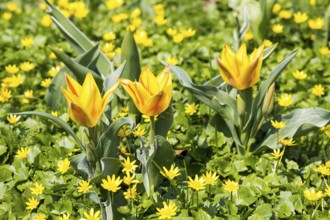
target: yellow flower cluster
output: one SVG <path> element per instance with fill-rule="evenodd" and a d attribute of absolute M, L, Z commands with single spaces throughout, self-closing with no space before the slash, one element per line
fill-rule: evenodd
<path fill-rule="evenodd" d="M 148 33 L 144 30 L 142 29 L 137 30 L 134 34 L 134 37 L 136 44 L 146 46 L 144 47 L 149 47 L 153 46 L 153 41 L 152 39 L 148 37 Z"/>
<path fill-rule="evenodd" d="M 85 3 L 86 2 L 80 1 L 69 2 L 68 0 L 59 0 L 58 2 L 58 6 L 61 11 L 67 18 L 74 17 L 78 19 L 81 19 L 87 16 L 89 12 L 89 10 Z"/>
<path fill-rule="evenodd" d="M 196 30 L 191 29 L 193 28 L 184 29 L 176 30 L 178 29 L 168 28 L 166 32 L 169 36 L 171 36 L 174 43 L 181 43 L 185 38 L 189 38 L 195 35 L 196 34 Z"/>
<path fill-rule="evenodd" d="M 156 16 L 154 19 L 154 23 L 159 26 L 161 26 L 167 23 L 167 20 L 165 18 L 165 14 L 164 5 L 162 4 L 157 4 L 153 6 Z"/>
<path fill-rule="evenodd" d="M 106 3 L 106 8 L 109 10 L 113 10 L 120 7 L 121 6 L 126 2 L 123 0 L 108 0 Z"/>

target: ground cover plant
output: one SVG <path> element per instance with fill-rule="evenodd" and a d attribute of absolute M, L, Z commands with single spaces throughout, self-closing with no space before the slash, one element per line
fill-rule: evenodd
<path fill-rule="evenodd" d="M 330 219 L 330 141 L 330 67 L 329 62 L 330 52 L 329 31 L 330 7 L 327 0 L 299 0 L 295 1 L 273 0 L 181 1 L 131 0 L 76 1 L 72 0 L 24 1 L 17 0 L 0 2 L 0 57 L 0 118 L 0 219 L 88 219 L 268 219 Z"/>

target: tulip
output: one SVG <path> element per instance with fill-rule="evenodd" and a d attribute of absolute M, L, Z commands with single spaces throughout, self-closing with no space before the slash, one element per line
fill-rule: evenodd
<path fill-rule="evenodd" d="M 172 85 L 171 74 L 168 68 L 167 68 L 160 74 L 156 77 L 154 75 L 148 68 L 143 68 L 138 82 L 133 82 L 127 79 L 118 79 L 119 82 L 130 96 L 133 100 L 138 110 L 142 113 L 149 116 L 155 116 L 166 110 L 170 103 L 172 96 Z"/>
<path fill-rule="evenodd" d="M 82 86 L 75 80 L 66 73 L 66 77 L 67 89 L 62 88 L 62 92 L 66 98 L 68 105 L 68 110 L 70 118 L 77 123 L 83 126 L 88 127 L 94 127 L 97 123 L 102 115 L 107 105 L 112 94 L 119 84 L 118 82 L 109 89 L 102 97 L 95 81 L 91 73 L 87 73 L 84 81 Z"/>
<path fill-rule="evenodd" d="M 243 90 L 249 87 L 253 86 L 259 81 L 260 77 L 260 71 L 262 63 L 263 45 L 253 51 L 249 58 L 248 58 L 246 50 L 246 45 L 242 44 L 236 54 L 226 45 L 224 45 L 221 58 L 217 57 L 217 63 L 220 69 L 220 73 L 224 81 L 232 86 L 238 90 Z"/>

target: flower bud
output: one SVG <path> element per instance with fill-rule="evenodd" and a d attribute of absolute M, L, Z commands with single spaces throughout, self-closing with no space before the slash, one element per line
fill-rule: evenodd
<path fill-rule="evenodd" d="M 275 87 L 275 83 L 273 83 L 269 88 L 267 93 L 265 97 L 263 105 L 262 110 L 263 115 L 265 116 L 269 115 L 272 111 L 274 107 L 274 101 Z"/>

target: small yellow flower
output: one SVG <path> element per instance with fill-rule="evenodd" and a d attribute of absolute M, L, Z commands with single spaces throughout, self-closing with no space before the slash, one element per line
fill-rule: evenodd
<path fill-rule="evenodd" d="M 9 101 L 12 96 L 11 93 L 11 91 L 5 88 L 1 88 L 0 95 L 0 102 L 5 102 Z"/>
<path fill-rule="evenodd" d="M 54 66 L 56 67 L 52 67 L 48 72 L 48 74 L 52 77 L 56 76 L 59 71 L 60 71 L 61 67 L 59 66 Z"/>
<path fill-rule="evenodd" d="M 285 127 L 286 125 L 284 122 L 280 121 L 281 122 L 274 120 L 275 121 L 271 120 L 271 122 L 272 126 L 276 129 L 281 129 Z"/>
<path fill-rule="evenodd" d="M 330 168 L 330 160 L 326 162 L 325 165 L 327 168 Z M 329 127 L 330 130 L 330 125 L 326 126 Z"/>
<path fill-rule="evenodd" d="M 56 111 L 51 111 L 51 114 L 56 117 L 58 116 L 58 112 Z"/>
<path fill-rule="evenodd" d="M 316 193 L 314 188 L 310 188 L 312 189 L 308 189 L 304 190 L 304 194 L 305 198 L 306 198 L 310 201 L 314 202 L 318 200 L 323 197 L 323 195 L 322 191 L 317 191 Z"/>
<path fill-rule="evenodd" d="M 57 57 L 54 52 L 52 52 L 49 54 L 49 58 L 53 60 L 57 59 Z"/>
<path fill-rule="evenodd" d="M 141 14 L 141 9 L 140 8 L 136 8 L 131 12 L 131 16 L 130 14 L 131 18 L 136 18 L 140 16 Z"/>
<path fill-rule="evenodd" d="M 125 2 L 124 0 L 109 0 L 106 2 L 106 6 L 108 10 L 113 10 L 123 5 Z"/>
<path fill-rule="evenodd" d="M 316 85 L 312 88 L 312 94 L 317 95 L 315 96 L 321 97 L 323 94 L 324 96 L 325 88 L 320 84 Z"/>
<path fill-rule="evenodd" d="M 185 113 L 189 115 L 194 115 L 198 110 L 199 104 L 191 103 L 193 104 L 186 104 L 185 109 Z"/>
<path fill-rule="evenodd" d="M 46 220 L 47 218 L 47 216 L 46 215 L 42 213 L 38 213 L 35 217 L 34 220 Z"/>
<path fill-rule="evenodd" d="M 188 38 L 194 36 L 196 34 L 196 30 L 191 29 L 193 28 L 189 28 L 187 29 L 181 29 L 180 32 L 184 37 L 184 38 Z"/>
<path fill-rule="evenodd" d="M 281 158 L 283 156 L 284 152 L 285 151 L 281 151 L 280 149 L 274 149 L 273 152 L 272 154 L 271 152 L 272 158 L 277 159 Z"/>
<path fill-rule="evenodd" d="M 62 217 L 59 218 L 59 220 L 70 220 L 70 214 L 63 214 Z"/>
<path fill-rule="evenodd" d="M 264 48 L 265 47 L 269 47 L 273 45 L 273 44 L 270 40 L 266 39 L 263 41 Z"/>
<path fill-rule="evenodd" d="M 224 186 L 223 186 L 226 191 L 231 192 L 236 192 L 238 191 L 239 187 L 238 183 L 235 182 L 230 180 L 227 180 L 224 184 Z"/>
<path fill-rule="evenodd" d="M 132 185 L 134 186 L 128 188 L 126 192 L 123 193 L 124 196 L 126 200 L 133 200 L 137 197 L 136 184 Z"/>
<path fill-rule="evenodd" d="M 208 173 L 208 170 L 204 176 L 203 174 L 203 176 L 205 180 L 205 184 L 208 185 L 215 185 L 215 184 L 219 177 L 215 172 L 213 174 L 210 170 Z"/>
<path fill-rule="evenodd" d="M 167 34 L 172 37 L 177 34 L 177 30 L 170 28 L 169 27 L 166 31 Z"/>
<path fill-rule="evenodd" d="M 50 15 L 47 14 L 42 17 L 41 22 L 42 26 L 46 27 L 50 27 L 51 23 L 52 25 L 52 20 Z"/>
<path fill-rule="evenodd" d="M 308 17 L 306 13 L 303 13 L 299 11 L 300 12 L 294 13 L 294 22 L 298 24 L 305 23 L 303 22 L 307 21 Z"/>
<path fill-rule="evenodd" d="M 25 72 L 28 72 L 34 69 L 35 67 L 35 65 L 33 63 L 29 62 L 24 62 L 20 64 L 20 68 Z"/>
<path fill-rule="evenodd" d="M 286 107 L 292 105 L 293 103 L 292 95 L 290 94 L 282 94 L 278 100 L 279 107 L 280 106 Z"/>
<path fill-rule="evenodd" d="M 121 177 L 117 177 L 116 179 L 115 175 L 112 175 L 111 179 L 109 175 L 108 174 L 107 179 L 102 179 L 102 183 L 101 186 L 105 189 L 109 191 L 115 192 L 119 190 L 121 188 L 120 185 L 122 183 L 122 179 L 119 178 Z"/>
<path fill-rule="evenodd" d="M 314 6 L 315 6 L 316 0 L 310 0 L 308 1 L 309 5 Z"/>
<path fill-rule="evenodd" d="M 11 114 L 10 113 L 8 117 L 7 115 L 7 119 L 9 123 L 13 124 L 19 121 L 21 117 L 21 116 Z"/>
<path fill-rule="evenodd" d="M 78 187 L 77 188 L 79 193 L 87 193 L 92 187 L 92 185 L 88 184 L 90 183 L 84 180 L 83 180 L 78 183 Z"/>
<path fill-rule="evenodd" d="M 13 12 L 17 11 L 18 8 L 15 2 L 10 2 L 6 4 L 6 6 L 8 10 Z"/>
<path fill-rule="evenodd" d="M 58 168 L 56 169 L 62 174 L 63 174 L 67 172 L 69 170 L 70 166 L 70 162 L 68 158 L 63 159 L 65 160 L 60 160 L 57 165 Z"/>
<path fill-rule="evenodd" d="M 127 159 L 123 159 L 123 162 L 122 160 L 121 164 L 124 168 L 121 170 L 126 173 L 126 175 L 129 173 L 134 173 L 136 168 L 139 166 L 134 164 L 136 163 L 136 160 L 132 161 L 131 163 L 130 158 L 130 157 L 125 158 Z"/>
<path fill-rule="evenodd" d="M 154 18 L 154 23 L 159 26 L 165 25 L 167 22 L 167 21 L 164 17 L 163 15 L 159 15 Z"/>
<path fill-rule="evenodd" d="M 129 187 L 129 185 L 138 183 L 138 180 L 135 179 L 136 174 L 134 172 L 131 177 L 130 173 L 126 173 L 126 174 L 123 178 L 123 180 L 124 184 L 128 185 Z"/>
<path fill-rule="evenodd" d="M 316 39 L 316 35 L 315 34 L 311 34 L 310 36 L 310 40 L 313 41 L 317 40 Z"/>
<path fill-rule="evenodd" d="M 205 188 L 206 182 L 205 184 L 205 179 L 202 177 L 199 178 L 196 174 L 195 176 L 195 179 L 192 179 L 189 175 L 188 179 L 189 179 L 188 183 L 188 187 L 189 187 L 197 191 L 202 190 Z"/>
<path fill-rule="evenodd" d="M 325 25 L 325 23 L 324 19 L 320 18 L 315 18 L 317 19 L 311 19 L 308 21 L 308 25 L 311 29 L 316 30 L 322 29 Z"/>
<path fill-rule="evenodd" d="M 41 182 L 40 185 L 37 181 L 34 185 L 36 186 L 34 188 L 30 188 L 31 192 L 31 194 L 36 195 L 41 195 L 43 193 L 44 187 Z"/>
<path fill-rule="evenodd" d="M 112 16 L 112 21 L 115 23 L 119 23 L 124 20 L 128 19 L 129 15 L 128 17 L 128 14 L 124 13 L 120 13 Z"/>
<path fill-rule="evenodd" d="M 303 71 L 295 70 L 297 71 L 293 72 L 294 79 L 295 78 L 299 80 L 303 80 L 307 78 L 307 74 Z"/>
<path fill-rule="evenodd" d="M 330 138 L 330 125 L 328 125 L 322 128 L 322 129 L 324 132 L 326 136 Z M 330 168 L 330 162 L 329 160 L 327 163 L 328 164 L 329 161 L 329 166 Z"/>
<path fill-rule="evenodd" d="M 322 174 L 322 175 L 329 176 L 330 174 L 330 168 L 327 166 L 325 165 L 321 165 L 314 169 L 314 171 L 315 171 Z"/>
<path fill-rule="evenodd" d="M 285 146 L 295 146 L 296 144 L 294 140 L 292 139 L 294 138 L 286 139 L 282 139 L 281 137 L 280 142 L 281 144 Z"/>
<path fill-rule="evenodd" d="M 176 58 L 172 57 L 169 57 L 164 61 L 172 65 L 177 65 L 179 62 Z"/>
<path fill-rule="evenodd" d="M 172 39 L 174 43 L 181 43 L 183 41 L 184 37 L 184 35 L 180 33 L 178 34 L 173 35 Z"/>
<path fill-rule="evenodd" d="M 20 159 L 22 159 L 26 158 L 31 151 L 31 149 L 27 147 L 23 147 L 21 148 L 16 152 L 16 156 Z"/>
<path fill-rule="evenodd" d="M 7 72 L 11 74 L 14 74 L 18 72 L 19 70 L 19 69 L 15 64 L 13 65 L 9 65 L 5 66 L 6 73 Z"/>
<path fill-rule="evenodd" d="M 156 208 L 157 212 L 156 214 L 159 216 L 159 219 L 170 219 L 174 216 L 176 215 L 177 208 L 174 202 L 173 201 L 169 201 L 169 203 L 163 202 L 163 208 Z"/>
<path fill-rule="evenodd" d="M 91 208 L 88 214 L 86 211 L 83 213 L 85 218 L 87 219 L 85 220 L 101 220 L 100 213 L 101 215 L 100 211 L 96 211 L 94 214 L 94 208 Z"/>
<path fill-rule="evenodd" d="M 105 53 L 112 52 L 115 47 L 114 44 L 110 43 L 105 43 L 101 48 L 101 50 Z"/>
<path fill-rule="evenodd" d="M 51 84 L 52 79 L 51 78 L 47 78 L 45 79 L 41 82 L 41 86 L 45 88 L 48 88 Z"/>
<path fill-rule="evenodd" d="M 5 87 L 15 88 L 22 84 L 23 84 L 24 80 L 23 76 L 21 75 L 23 74 L 17 74 L 19 75 L 14 75 L 10 77 L 7 77 L 2 80 L 2 86 Z"/>
<path fill-rule="evenodd" d="M 290 19 L 292 16 L 292 12 L 288 10 L 284 10 L 280 11 L 280 12 L 278 16 L 283 19 Z"/>
<path fill-rule="evenodd" d="M 134 132 L 132 132 L 135 137 L 139 137 L 145 135 L 146 132 L 145 129 L 138 127 L 140 126 L 135 126 L 137 127 L 132 131 Z"/>
<path fill-rule="evenodd" d="M 320 54 L 325 55 L 329 55 L 330 53 L 330 51 L 328 47 L 323 47 L 319 49 Z"/>
<path fill-rule="evenodd" d="M 150 116 L 146 115 L 143 114 L 142 117 L 143 118 L 145 123 L 149 123 L 150 121 Z M 155 116 L 154 120 L 157 121 L 158 117 L 159 116 Z"/>
<path fill-rule="evenodd" d="M 32 46 L 34 39 L 31 37 L 28 37 L 21 39 L 21 43 L 23 47 L 28 48 Z"/>
<path fill-rule="evenodd" d="M 12 13 L 8 12 L 6 12 L 2 14 L 2 19 L 6 21 L 9 21 L 12 17 Z"/>
<path fill-rule="evenodd" d="M 283 25 L 279 24 L 276 24 L 272 26 L 272 31 L 277 34 L 284 32 L 283 31 Z"/>
<path fill-rule="evenodd" d="M 276 14 L 281 10 L 281 4 L 278 3 L 274 4 L 274 5 L 272 9 L 272 11 L 275 15 Z"/>
<path fill-rule="evenodd" d="M 116 34 L 113 32 L 107 32 L 103 34 L 103 40 L 108 41 L 110 41 L 116 39 Z"/>
<path fill-rule="evenodd" d="M 170 180 L 172 180 L 176 177 L 180 175 L 180 171 L 178 167 L 174 167 L 174 165 L 172 164 L 169 170 L 167 168 L 163 166 L 163 171 L 160 171 L 161 175 L 162 175 Z"/>
<path fill-rule="evenodd" d="M 33 197 L 29 199 L 26 203 L 27 207 L 25 208 L 28 210 L 32 210 L 36 208 L 37 208 L 38 204 L 39 206 L 39 201 L 37 200 Z"/>

